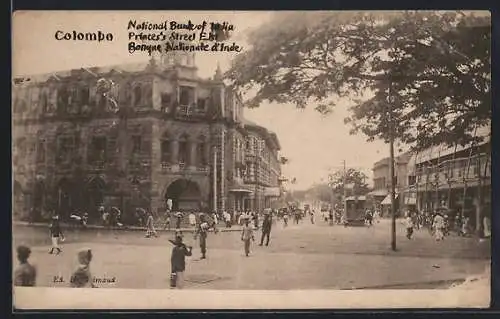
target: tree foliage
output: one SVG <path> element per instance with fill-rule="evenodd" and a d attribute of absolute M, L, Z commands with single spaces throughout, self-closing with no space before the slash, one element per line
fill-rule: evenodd
<path fill-rule="evenodd" d="M 345 174 L 345 181 L 344 178 L 344 171 L 336 171 L 329 175 L 329 186 L 335 194 L 339 195 L 343 195 L 344 186 L 344 182 L 345 182 L 348 195 L 365 195 L 370 191 L 369 187 L 367 183 L 368 177 L 362 172 L 353 168 L 347 168 Z"/>
<path fill-rule="evenodd" d="M 226 76 L 236 88 L 251 95 L 246 101 L 248 107 L 257 107 L 264 101 L 283 103 L 292 103 L 301 109 L 312 104 L 320 113 L 329 113 L 335 105 L 335 100 L 346 97 L 356 102 L 345 122 L 352 126 L 351 133 L 363 132 L 371 140 L 378 138 L 388 141 L 391 123 L 398 123 L 392 127 L 396 138 L 418 150 L 445 142 L 450 145 L 471 143 L 476 127 L 489 125 L 491 116 L 491 40 L 491 24 L 489 16 L 458 12 L 419 12 L 366 13 L 362 12 L 278 13 L 275 19 L 254 31 L 249 37 L 251 48 L 237 56 Z M 361 103 L 366 94 L 370 94 L 374 97 Z M 389 117 L 389 101 L 391 106 L 392 122 Z M 392 99 L 388 99 L 390 86 Z"/>

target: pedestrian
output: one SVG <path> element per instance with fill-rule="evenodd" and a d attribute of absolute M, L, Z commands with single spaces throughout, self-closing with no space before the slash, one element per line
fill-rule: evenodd
<path fill-rule="evenodd" d="M 19 266 L 15 269 L 14 276 L 14 286 L 23 286 L 32 287 L 36 285 L 36 268 L 29 263 L 28 260 L 31 254 L 31 248 L 22 245 L 17 247 L 17 258 L 19 262 Z"/>
<path fill-rule="evenodd" d="M 206 241 L 209 229 L 209 225 L 208 224 L 205 220 L 205 215 L 202 213 L 199 215 L 200 221 L 196 228 L 194 237 L 195 241 L 199 236 L 201 254 L 202 254 L 201 258 L 199 259 L 206 259 Z"/>
<path fill-rule="evenodd" d="M 170 213 L 167 211 L 165 214 L 166 217 L 165 220 L 164 230 L 168 228 L 169 231 L 171 228 L 171 220 Z"/>
<path fill-rule="evenodd" d="M 231 215 L 227 212 L 226 211 L 223 213 L 225 217 L 226 228 L 231 228 Z"/>
<path fill-rule="evenodd" d="M 147 229 L 145 238 L 150 238 L 151 236 L 158 237 L 157 234 L 157 233 L 154 227 L 154 220 L 153 216 L 151 212 L 150 213 L 149 211 L 148 216 L 146 223 L 146 227 Z"/>
<path fill-rule="evenodd" d="M 59 246 L 59 242 L 60 240 L 64 241 L 64 235 L 61 229 L 61 227 L 59 221 L 59 217 L 56 215 L 52 217 L 52 221 L 50 227 L 50 233 L 52 245 L 51 249 L 48 254 L 53 254 L 54 250 L 57 250 L 56 255 L 57 255 L 62 252 L 62 250 Z"/>
<path fill-rule="evenodd" d="M 253 220 L 254 228 L 255 229 L 257 230 L 259 227 L 259 222 L 258 213 L 255 212 L 253 216 Z"/>
<path fill-rule="evenodd" d="M 365 213 L 365 220 L 366 224 L 368 224 L 370 226 L 374 225 L 373 224 L 373 216 L 371 210 L 367 209 Z"/>
<path fill-rule="evenodd" d="M 284 227 L 287 227 L 288 223 L 288 212 L 286 211 L 284 211 L 283 216 Z"/>
<path fill-rule="evenodd" d="M 109 212 L 105 210 L 103 206 L 102 207 L 101 205 L 100 210 L 102 214 L 101 216 L 102 220 L 104 226 L 108 227 L 110 225 L 109 218 L 110 220 Z"/>
<path fill-rule="evenodd" d="M 81 222 L 83 227 L 86 228 L 88 224 L 88 214 L 89 213 L 85 212 L 82 218 L 82 221 Z"/>
<path fill-rule="evenodd" d="M 181 212 L 178 212 L 175 214 L 176 218 L 176 229 L 180 229 L 181 224 L 183 215 L 182 214 Z"/>
<path fill-rule="evenodd" d="M 484 238 L 488 238 L 491 237 L 491 221 L 489 217 L 490 216 L 484 216 L 483 219 L 483 232 Z"/>
<path fill-rule="evenodd" d="M 468 236 L 469 232 L 469 222 L 470 220 L 468 216 L 465 216 L 462 222 L 460 235 L 466 237 Z"/>
<path fill-rule="evenodd" d="M 175 241 L 171 241 L 174 245 L 171 256 L 171 276 L 170 287 L 175 288 L 182 289 L 184 285 L 185 257 L 188 256 L 192 256 L 192 248 L 190 245 L 189 247 L 184 244 L 181 236 L 176 236 Z"/>
<path fill-rule="evenodd" d="M 241 239 L 244 243 L 244 248 L 245 254 L 248 258 L 250 251 L 250 240 L 254 241 L 253 229 L 250 225 L 249 223 L 249 219 L 245 219 L 244 224 L 242 231 Z"/>
<path fill-rule="evenodd" d="M 196 217 L 194 213 L 192 212 L 191 212 L 188 217 L 190 225 L 190 226 L 194 227 L 196 224 Z"/>
<path fill-rule="evenodd" d="M 414 230 L 414 225 L 412 217 L 410 214 L 408 214 L 405 219 L 406 233 L 406 237 L 410 240 L 412 237 Z"/>
<path fill-rule="evenodd" d="M 70 286 L 74 288 L 95 288 L 93 283 L 91 274 L 90 269 L 90 263 L 92 259 L 92 252 L 90 248 L 86 248 L 80 250 L 77 255 L 77 257 L 79 264 L 76 269 L 73 273 L 70 279 Z"/>
<path fill-rule="evenodd" d="M 445 222 L 443 217 L 442 217 L 440 213 L 436 213 L 436 214 L 433 221 L 432 227 L 434 230 L 434 234 L 436 241 L 439 241 L 444 240 L 444 235 L 443 231 L 445 226 Z"/>
<path fill-rule="evenodd" d="M 216 212 L 214 212 L 212 216 L 213 217 L 214 225 L 218 225 L 218 217 Z"/>
<path fill-rule="evenodd" d="M 315 212 L 313 209 L 311 212 L 310 210 L 310 218 L 311 224 L 314 224 Z"/>
<path fill-rule="evenodd" d="M 270 235 L 272 224 L 272 217 L 270 214 L 266 214 L 264 217 L 264 219 L 262 225 L 262 231 L 261 240 L 259 246 L 262 246 L 264 241 L 264 238 L 266 238 L 266 246 L 268 246 L 270 239 Z"/>

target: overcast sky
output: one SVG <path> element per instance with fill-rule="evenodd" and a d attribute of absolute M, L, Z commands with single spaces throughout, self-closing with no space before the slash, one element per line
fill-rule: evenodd
<path fill-rule="evenodd" d="M 160 24 L 163 20 L 185 22 L 190 19 L 195 23 L 204 20 L 232 23 L 235 29 L 233 39 L 244 46 L 244 39 L 249 30 L 258 26 L 270 18 L 270 13 L 258 12 L 145 12 L 122 12 L 17 12 L 13 19 L 13 72 L 14 76 L 37 74 L 82 67 L 97 66 L 144 61 L 149 57 L 145 54 L 129 54 L 127 48 L 127 25 L 129 20 L 146 21 Z M 289 163 L 282 168 L 285 177 L 297 179 L 297 184 L 288 186 L 293 189 L 303 189 L 325 180 L 328 171 L 340 169 L 344 159 L 350 167 L 358 167 L 371 177 L 371 168 L 374 162 L 388 155 L 388 146 L 380 142 L 366 142 L 366 136 L 349 136 L 349 127 L 344 125 L 343 120 L 347 115 L 347 103 L 341 100 L 333 113 L 324 117 L 316 112 L 312 106 L 304 110 L 299 110 L 290 105 L 265 104 L 256 109 L 245 109 L 245 117 L 276 132 L 282 146 L 282 154 L 289 159 Z M 234 55 L 229 53 L 204 53 L 196 55 L 196 61 L 201 78 L 212 76 L 218 62 L 223 71 L 227 69 Z M 56 41 L 54 35 L 58 30 L 71 32 L 75 30 L 83 32 L 94 32 L 99 31 L 113 33 L 113 42 L 90 42 Z"/>

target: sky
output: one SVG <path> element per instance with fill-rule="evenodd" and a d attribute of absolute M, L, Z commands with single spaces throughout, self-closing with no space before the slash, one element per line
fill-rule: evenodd
<path fill-rule="evenodd" d="M 130 54 L 127 49 L 128 39 L 127 27 L 129 20 L 145 21 L 159 24 L 165 20 L 186 23 L 190 19 L 193 23 L 208 22 L 227 22 L 235 26 L 232 40 L 245 47 L 245 37 L 250 30 L 271 19 L 271 12 L 184 12 L 170 11 L 166 12 L 152 11 L 75 12 L 63 11 L 51 12 L 38 11 L 36 12 L 15 12 L 13 19 L 13 56 L 12 67 L 14 76 L 39 74 L 84 67 L 99 66 L 146 61 L 149 57 L 144 53 Z M 289 159 L 289 163 L 282 167 L 283 175 L 290 179 L 296 178 L 296 183 L 286 185 L 291 189 L 305 189 L 316 183 L 326 182 L 329 172 L 342 169 L 344 159 L 348 167 L 358 168 L 370 177 L 373 163 L 389 155 L 388 146 L 380 141 L 366 142 L 366 136 L 349 134 L 350 127 L 345 125 L 343 120 L 348 114 L 348 105 L 346 101 L 338 101 L 334 112 L 325 116 L 315 111 L 313 105 L 300 110 L 291 105 L 263 104 L 258 109 L 244 109 L 245 117 L 275 132 L 278 136 L 282 147 L 281 154 Z M 208 77 L 213 76 L 218 63 L 223 71 L 228 69 L 234 54 L 218 52 L 197 53 L 196 61 L 200 77 Z M 56 41 L 55 34 L 58 30 L 66 32 L 101 32 L 113 34 L 113 41 L 92 42 L 78 41 Z"/>

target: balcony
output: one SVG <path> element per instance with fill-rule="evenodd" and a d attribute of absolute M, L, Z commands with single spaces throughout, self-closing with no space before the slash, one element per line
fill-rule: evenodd
<path fill-rule="evenodd" d="M 97 160 L 99 161 L 90 161 L 88 164 L 88 169 L 91 171 L 101 171 L 105 169 L 106 167 L 106 162 L 101 160 Z"/>
<path fill-rule="evenodd" d="M 205 174 L 209 172 L 210 168 L 207 166 L 189 166 L 184 163 L 174 164 L 173 164 L 166 162 L 162 162 L 161 165 L 161 169 L 162 173 L 170 173 L 183 172 L 200 173 Z"/>
<path fill-rule="evenodd" d="M 205 109 L 198 108 L 197 104 L 192 104 L 190 105 L 179 105 L 175 115 L 176 118 L 186 119 L 191 118 L 202 118 L 206 116 L 207 114 L 207 110 Z"/>

